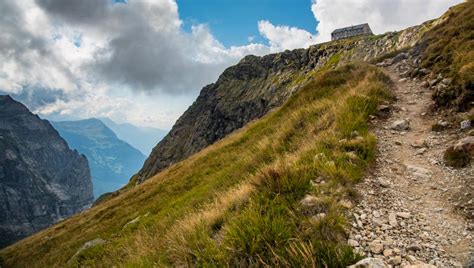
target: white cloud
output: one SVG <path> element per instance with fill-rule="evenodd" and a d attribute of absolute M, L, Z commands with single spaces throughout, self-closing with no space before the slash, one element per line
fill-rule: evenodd
<path fill-rule="evenodd" d="M 175 0 L 130 1 L 126 4 L 114 4 L 109 0 L 28 0 L 18 1 L 0 0 L 0 83 L 0 91 L 18 94 L 39 114 L 56 120 L 108 116 L 116 120 L 169 128 L 194 99 L 202 86 L 215 80 L 226 67 L 236 63 L 247 54 L 262 55 L 287 49 L 306 47 L 318 41 L 328 40 L 329 34 L 334 28 L 367 21 L 376 33 L 403 28 L 440 15 L 446 8 L 460 0 L 403 0 L 399 1 L 383 0 L 318 0 L 312 4 L 312 12 L 320 22 L 317 30 L 322 34 L 317 36 L 305 30 L 283 25 L 276 25 L 264 20 L 256 25 L 261 35 L 269 41 L 268 45 L 255 42 L 250 36 L 248 45 L 226 47 L 213 36 L 207 25 L 203 24 L 193 26 L 190 32 L 184 32 Z M 80 46 L 74 45 L 80 35 Z"/>
<path fill-rule="evenodd" d="M 396 1 L 392 0 L 313 0 L 312 11 L 315 17 L 319 22 L 317 29 L 319 34 L 317 38 L 318 43 L 330 40 L 330 34 L 334 29 L 362 23 L 368 22 L 374 33 L 379 34 L 391 31 L 400 30 L 440 16 L 452 5 L 462 2 L 462 0 L 400 0 Z"/>
<path fill-rule="evenodd" d="M 267 20 L 263 20 L 258 22 L 258 27 L 260 34 L 264 37 L 269 40 L 271 51 L 281 51 L 287 49 L 305 48 L 315 43 L 315 36 L 305 30 L 300 29 L 295 27 L 283 26 L 276 26 Z"/>
<path fill-rule="evenodd" d="M 182 29 L 176 2 L 172 0 L 142 1 L 131 1 L 127 4 L 113 4 L 108 0 L 77 1 L 73 0 L 28 0 L 17 2 L 0 0 L 0 91 L 14 93 L 29 105 L 36 112 L 45 117 L 59 119 L 64 118 L 108 116 L 137 123 L 170 127 L 175 120 L 193 100 L 201 87 L 217 79 L 218 75 L 228 66 L 234 64 L 242 57 L 249 53 L 261 55 L 270 51 L 268 47 L 260 44 L 226 48 L 212 35 L 206 25 L 195 25 L 189 34 Z M 79 35 L 81 39 L 80 46 L 75 44 Z"/>

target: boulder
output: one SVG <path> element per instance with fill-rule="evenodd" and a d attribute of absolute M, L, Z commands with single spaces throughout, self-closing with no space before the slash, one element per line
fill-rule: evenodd
<path fill-rule="evenodd" d="M 410 126 L 410 122 L 408 120 L 404 119 L 400 119 L 395 121 L 394 121 L 391 126 L 391 129 L 399 131 L 403 131 L 408 130 Z"/>
<path fill-rule="evenodd" d="M 396 256 L 391 258 L 390 258 L 388 262 L 389 264 L 394 266 L 396 265 L 400 265 L 402 261 L 401 256 Z"/>
<path fill-rule="evenodd" d="M 446 164 L 453 167 L 465 167 L 470 163 L 471 159 L 474 155 L 474 136 L 468 136 L 458 141 L 454 146 L 448 147 L 445 152 L 443 157 Z"/>
<path fill-rule="evenodd" d="M 374 258 L 366 258 L 361 260 L 355 264 L 348 267 L 349 268 L 388 268 L 389 266 L 382 261 L 382 260 Z"/>
<path fill-rule="evenodd" d="M 419 179 L 430 179 L 432 175 L 432 172 L 429 170 L 421 167 L 410 165 L 406 165 L 407 170 L 414 178 Z"/>
<path fill-rule="evenodd" d="M 460 126 L 462 130 L 467 129 L 471 127 L 471 123 L 470 120 L 465 120 L 461 122 L 460 125 L 462 126 Z"/>
<path fill-rule="evenodd" d="M 392 63 L 397 63 L 403 60 L 408 59 L 409 56 L 408 53 L 400 53 L 394 57 L 392 61 Z"/>
<path fill-rule="evenodd" d="M 384 244 L 379 241 L 374 241 L 368 244 L 370 251 L 374 254 L 378 254 L 382 253 L 384 249 Z"/>
<path fill-rule="evenodd" d="M 406 249 L 410 251 L 417 252 L 415 251 L 420 251 L 421 249 L 420 245 L 416 244 L 410 244 L 412 245 L 408 245 Z"/>
<path fill-rule="evenodd" d="M 465 151 L 471 155 L 472 157 L 474 154 L 474 136 L 469 136 L 467 137 L 466 137 L 457 141 L 456 146 L 455 144 L 454 149 L 459 151 L 461 150 Z"/>

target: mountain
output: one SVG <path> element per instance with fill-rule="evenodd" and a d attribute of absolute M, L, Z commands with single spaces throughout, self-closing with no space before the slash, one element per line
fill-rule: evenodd
<path fill-rule="evenodd" d="M 93 200 L 92 185 L 87 159 L 76 151 L 69 148 L 66 143 L 48 121 L 42 120 L 36 115 L 32 114 L 25 106 L 8 96 L 0 96 L 0 247 L 10 244 L 37 231 L 45 228 L 62 219 L 70 216 L 90 206 Z"/>
<path fill-rule="evenodd" d="M 472 44 L 474 0 L 450 8 L 441 18 L 397 32 L 338 40 L 310 47 L 261 57 L 249 56 L 223 73 L 215 84 L 205 87 L 196 101 L 183 115 L 163 141 L 156 147 L 141 172 L 125 187 L 104 199 L 89 210 L 0 251 L 3 267 L 115 267 L 414 267 L 428 267 L 428 262 L 444 267 L 470 267 L 468 258 L 472 255 L 472 221 L 458 213 L 455 205 L 472 216 L 472 167 L 457 170 L 444 166 L 441 149 L 451 144 L 445 141 L 473 134 L 468 128 L 473 115 L 440 108 L 464 104 L 472 89 Z M 464 139 L 462 143 L 453 144 L 453 153 L 460 151 L 464 157 L 472 152 L 472 139 Z M 373 257 L 356 266 L 351 266 L 365 256 Z M 458 256 L 464 263 L 453 262 Z"/>
<path fill-rule="evenodd" d="M 251 55 L 244 57 L 237 65 L 230 67 L 223 72 L 215 83 L 205 86 L 201 91 L 197 99 L 177 121 L 168 134 L 156 146 L 140 171 L 134 179 L 135 182 L 141 183 L 165 168 L 199 151 L 253 120 L 261 117 L 274 108 L 280 106 L 301 88 L 309 74 L 313 73 L 319 70 L 329 69 L 353 61 L 368 61 L 384 54 L 414 45 L 423 32 L 423 27 L 413 27 L 397 33 L 389 33 L 364 39 L 359 38 L 315 45 L 307 49 L 298 49 L 259 57 Z"/>
<path fill-rule="evenodd" d="M 141 127 L 128 123 L 123 123 L 119 124 L 108 118 L 99 118 L 104 124 L 115 132 L 118 138 L 128 143 L 139 150 L 145 155 L 148 156 L 152 150 L 155 145 L 166 135 L 168 131 L 161 129 L 149 127 Z"/>
<path fill-rule="evenodd" d="M 146 157 L 139 151 L 127 143 L 119 139 L 112 130 L 105 125 L 102 121 L 93 118 L 84 120 L 74 121 L 52 122 L 53 126 L 68 143 L 73 148 L 85 155 L 89 161 L 93 183 L 94 195 L 97 199 L 103 193 L 115 191 L 125 185 L 130 177 L 141 167 Z"/>

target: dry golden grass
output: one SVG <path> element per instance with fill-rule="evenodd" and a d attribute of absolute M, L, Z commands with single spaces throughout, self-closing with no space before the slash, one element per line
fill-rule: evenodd
<path fill-rule="evenodd" d="M 366 65 L 357 65 L 317 74 L 314 81 L 305 86 L 282 107 L 251 123 L 220 141 L 185 160 L 172 166 L 140 185 L 129 189 L 85 212 L 66 220 L 0 251 L 3 264 L 8 267 L 63 267 L 84 243 L 101 236 L 107 243 L 86 250 L 70 262 L 70 266 L 111 267 L 144 267 L 180 265 L 230 265 L 238 262 L 257 265 L 271 264 L 319 265 L 331 258 L 339 258 L 333 262 L 339 265 L 348 264 L 354 257 L 342 243 L 327 243 L 327 238 L 341 238 L 344 224 L 343 208 L 338 205 L 338 201 L 349 198 L 351 185 L 360 178 L 373 153 L 374 141 L 367 128 L 367 116 L 381 96 L 386 82 L 379 72 Z M 328 200 L 326 221 L 313 222 L 308 215 L 300 214 L 299 200 L 304 194 L 312 194 Z M 313 189 L 310 185 L 310 180 L 324 175 L 328 183 Z M 350 136 L 355 129 L 360 133 L 361 140 L 354 142 Z M 255 230 L 267 240 L 253 243 Z M 345 157 L 346 150 L 354 151 L 359 160 Z M 126 224 L 139 216 L 139 221 L 133 224 Z M 270 223 L 275 226 L 269 230 L 264 226 Z M 254 248 L 247 252 L 243 245 Z M 275 239 L 281 235 L 289 239 Z M 322 254 L 327 249 L 332 255 Z"/>

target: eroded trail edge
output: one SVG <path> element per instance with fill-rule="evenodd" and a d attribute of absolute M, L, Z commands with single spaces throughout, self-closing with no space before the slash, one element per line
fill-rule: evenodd
<path fill-rule="evenodd" d="M 402 266 L 421 264 L 429 264 L 440 267 L 466 267 L 474 264 L 474 251 L 472 215 L 467 215 L 460 212 L 457 199 L 468 196 L 472 200 L 474 174 L 472 166 L 461 169 L 453 169 L 445 166 L 442 159 L 444 150 L 459 137 L 455 132 L 432 132 L 432 125 L 442 118 L 429 110 L 432 103 L 431 92 L 419 80 L 401 77 L 403 66 L 398 65 L 385 67 L 385 72 L 394 82 L 392 90 L 396 100 L 392 105 L 379 108 L 391 114 L 387 120 L 374 119 L 375 133 L 378 139 L 378 157 L 374 169 L 363 182 L 356 186 L 360 195 L 360 202 L 354 209 L 351 233 L 348 242 L 358 252 L 365 256 L 378 258 L 393 266 Z"/>

